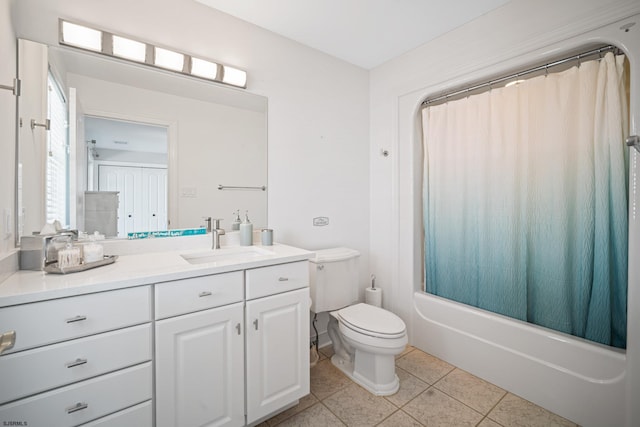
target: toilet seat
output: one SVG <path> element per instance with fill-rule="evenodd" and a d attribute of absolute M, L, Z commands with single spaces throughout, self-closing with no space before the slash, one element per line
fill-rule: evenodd
<path fill-rule="evenodd" d="M 401 338 L 406 335 L 406 326 L 402 320 L 395 314 L 381 308 L 366 304 L 361 303 L 338 310 L 336 314 L 343 326 L 355 332 L 372 337 L 386 339 L 392 339 Z"/>

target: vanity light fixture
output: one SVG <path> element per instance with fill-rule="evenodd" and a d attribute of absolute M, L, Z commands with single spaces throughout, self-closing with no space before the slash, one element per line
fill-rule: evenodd
<path fill-rule="evenodd" d="M 154 58 L 154 65 L 171 70 L 176 71 L 183 71 L 185 55 L 163 48 L 155 47 L 154 49 L 155 53 Z"/>
<path fill-rule="evenodd" d="M 122 58 L 144 63 L 146 59 L 146 44 L 144 43 L 129 39 L 121 36 L 113 35 L 112 38 L 112 49 L 113 55 Z"/>
<path fill-rule="evenodd" d="M 232 85 L 242 87 L 246 87 L 246 72 L 229 66 L 223 66 L 224 73 L 223 76 L 223 82 Z"/>
<path fill-rule="evenodd" d="M 191 61 L 191 74 L 200 77 L 215 80 L 218 74 L 218 64 L 209 61 L 203 60 L 192 56 Z M 240 86 L 244 88 L 244 85 Z"/>
<path fill-rule="evenodd" d="M 157 46 L 101 30 L 59 19 L 59 44 L 87 50 L 109 56 L 163 69 L 241 88 L 246 88 L 247 76 L 246 72 L 237 68 L 192 56 L 187 54 Z"/>
<path fill-rule="evenodd" d="M 102 32 L 88 27 L 61 20 L 60 23 L 60 42 L 72 46 L 98 52 L 102 52 Z"/>

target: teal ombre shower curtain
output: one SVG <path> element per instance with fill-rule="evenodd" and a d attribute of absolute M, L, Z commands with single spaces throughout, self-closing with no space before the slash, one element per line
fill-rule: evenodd
<path fill-rule="evenodd" d="M 423 109 L 424 166 L 423 197 L 426 292 L 601 343 L 624 348 L 626 343 L 628 196 L 626 149 L 624 142 L 628 127 L 627 100 L 623 57 L 608 53 L 601 60 L 589 61 L 568 70 L 530 79 L 515 86 L 502 88 Z"/>

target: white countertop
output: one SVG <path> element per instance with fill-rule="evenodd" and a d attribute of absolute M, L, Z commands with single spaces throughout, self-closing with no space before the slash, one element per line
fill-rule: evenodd
<path fill-rule="evenodd" d="M 247 269 L 310 259 L 315 253 L 281 244 L 265 247 L 254 245 L 258 248 L 263 248 L 272 253 L 255 255 L 241 262 L 235 259 L 193 265 L 183 258 L 180 254 L 203 252 L 202 248 L 195 249 L 137 254 L 120 255 L 115 263 L 81 272 L 66 274 L 52 274 L 39 271 L 17 271 L 0 284 L 0 307 L 97 292 L 200 276 Z"/>

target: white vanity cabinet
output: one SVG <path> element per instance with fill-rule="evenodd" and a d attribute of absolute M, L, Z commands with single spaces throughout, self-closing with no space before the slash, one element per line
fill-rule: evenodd
<path fill-rule="evenodd" d="M 18 271 L 0 284 L 0 334 L 16 331 L 14 345 L 0 353 L 0 425 L 134 427 L 253 426 L 287 408 L 309 393 L 309 280 L 307 251 L 278 244 L 262 251 L 251 251 L 246 259 L 234 250 L 229 260 L 220 252 L 222 261 L 193 265 L 175 251 L 144 254 L 122 255 L 114 266 L 70 275 L 49 275 L 29 271 Z"/>
<path fill-rule="evenodd" d="M 246 369 L 247 423 L 251 424 L 293 403 L 309 393 L 309 291 L 308 286 L 309 282 L 307 261 L 258 268 L 246 271 L 246 291 L 247 295 L 246 310 Z"/>
<path fill-rule="evenodd" d="M 309 301 L 307 260 L 163 283 L 155 285 L 156 331 L 156 423 L 157 427 L 224 426 L 240 426 L 251 424 L 294 403 L 309 392 Z"/>
<path fill-rule="evenodd" d="M 244 293 L 243 272 L 239 271 L 157 284 L 155 290 L 156 314 L 156 426 L 161 427 L 183 427 L 208 425 L 223 426 L 244 426 Z"/>
<path fill-rule="evenodd" d="M 62 298 L 0 308 L 0 331 L 16 330 L 15 346 L 0 356 L 0 369 L 3 385 L 0 389 L 0 420 L 8 425 L 30 425 L 73 426 L 96 420 L 108 415 L 117 420 L 119 412 L 138 404 L 148 403 L 141 411 L 150 421 L 152 390 L 151 344 L 152 340 L 150 285 L 133 288 Z"/>

